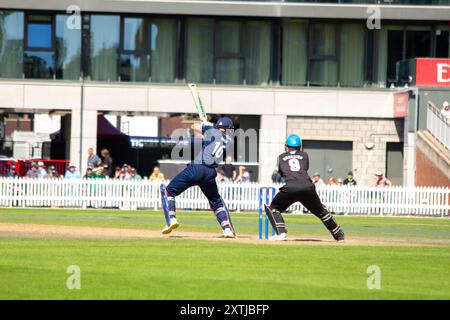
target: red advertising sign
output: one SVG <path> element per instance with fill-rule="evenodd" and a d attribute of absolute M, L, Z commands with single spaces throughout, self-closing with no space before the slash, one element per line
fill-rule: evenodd
<path fill-rule="evenodd" d="M 416 58 L 416 86 L 448 87 L 450 87 L 450 59 L 428 58 Z"/>
<path fill-rule="evenodd" d="M 409 99 L 409 92 L 403 92 L 401 93 L 396 93 L 394 96 L 394 118 L 399 118 L 404 117 L 408 115 Z"/>

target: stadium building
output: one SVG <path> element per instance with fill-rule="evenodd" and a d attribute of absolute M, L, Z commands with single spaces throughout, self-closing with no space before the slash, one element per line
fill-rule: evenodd
<path fill-rule="evenodd" d="M 97 146 L 98 115 L 151 116 L 161 120 L 152 122 L 161 136 L 163 120 L 175 115 L 196 114 L 186 82 L 198 83 L 209 115 L 232 115 L 239 127 L 260 129 L 257 161 L 248 165 L 255 167 L 254 177 L 268 182 L 276 165 L 276 156 L 283 150 L 286 134 L 297 132 L 303 139 L 305 148 L 312 158 L 310 172 L 319 171 L 325 179 L 332 176 L 344 178 L 351 169 L 360 184 L 372 184 L 375 170 L 381 170 L 397 185 L 450 184 L 448 149 L 428 130 L 427 114 L 431 105 L 439 107 L 450 98 L 450 2 L 445 0 L 312 0 L 279 2 L 255 1 L 147 0 L 20 0 L 2 0 L 0 4 L 0 108 L 4 124 L 13 116 L 28 119 L 35 114 L 61 115 L 61 131 L 65 157 L 84 167 L 88 147 Z"/>

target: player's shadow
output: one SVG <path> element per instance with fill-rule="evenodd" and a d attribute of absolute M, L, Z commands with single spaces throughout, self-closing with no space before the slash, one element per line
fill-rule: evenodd
<path fill-rule="evenodd" d="M 291 241 L 302 242 L 323 242 L 323 240 L 317 239 L 300 239 L 296 238 L 298 239 L 290 239 Z"/>

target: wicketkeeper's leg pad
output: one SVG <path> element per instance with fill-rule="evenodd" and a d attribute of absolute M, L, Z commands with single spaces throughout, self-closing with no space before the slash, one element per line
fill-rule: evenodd
<path fill-rule="evenodd" d="M 286 233 L 287 232 L 285 223 L 284 219 L 279 211 L 275 209 L 271 209 L 270 207 L 265 204 L 264 206 L 265 210 L 265 212 L 274 230 L 275 230 L 278 236 L 282 233 Z"/>

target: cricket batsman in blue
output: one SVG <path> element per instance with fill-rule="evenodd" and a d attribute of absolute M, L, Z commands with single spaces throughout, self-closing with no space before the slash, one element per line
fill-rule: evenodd
<path fill-rule="evenodd" d="M 162 206 L 165 216 L 166 224 L 161 233 L 168 234 L 178 227 L 179 223 L 176 217 L 176 209 L 175 198 L 189 188 L 193 186 L 199 186 L 204 195 L 206 196 L 219 224 L 223 231 L 224 238 L 235 238 L 236 235 L 227 206 L 219 193 L 215 178 L 217 174 L 216 169 L 220 161 L 222 161 L 227 150 L 232 150 L 233 139 L 226 134 L 226 130 L 234 128 L 233 122 L 229 117 L 224 117 L 219 119 L 215 125 L 207 121 L 192 125 L 193 130 L 202 134 L 202 149 L 192 162 L 167 185 L 161 184 L 160 188 L 161 194 Z"/>

